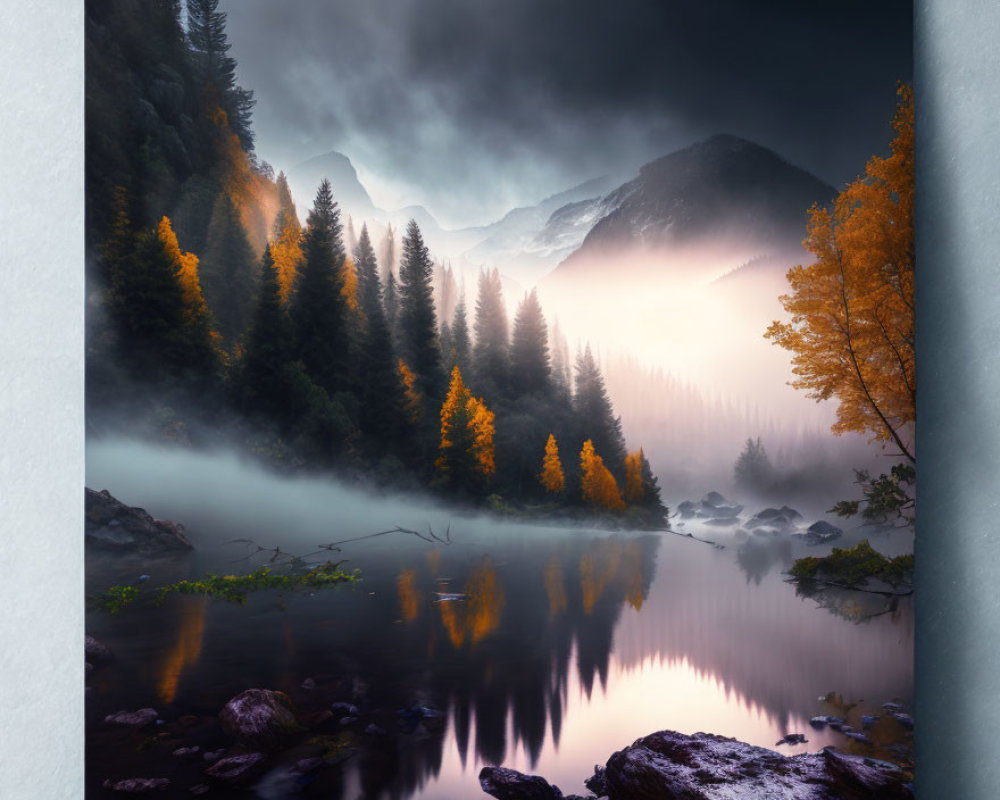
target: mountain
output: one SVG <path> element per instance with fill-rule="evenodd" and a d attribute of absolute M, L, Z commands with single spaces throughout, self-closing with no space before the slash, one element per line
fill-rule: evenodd
<path fill-rule="evenodd" d="M 487 226 L 469 230 L 479 232 L 479 243 L 461 255 L 467 262 L 489 267 L 496 266 L 515 279 L 530 285 L 550 271 L 581 244 L 590 227 L 601 217 L 596 211 L 599 206 L 600 198 L 619 183 L 613 176 L 602 176 L 589 180 L 546 198 L 536 205 L 516 208 L 507 213 L 503 218 Z"/>
<path fill-rule="evenodd" d="M 324 178 L 330 181 L 334 197 L 345 214 L 349 214 L 356 218 L 380 216 L 384 214 L 376 208 L 367 191 L 360 181 L 353 165 L 348 157 L 336 151 L 331 151 L 301 163 L 291 168 L 287 174 L 289 184 L 301 221 L 304 222 L 315 197 L 317 189 Z"/>
<path fill-rule="evenodd" d="M 795 249 L 804 236 L 807 209 L 815 202 L 828 203 L 835 195 L 834 189 L 811 174 L 792 165 L 771 150 L 735 136 L 717 135 L 644 165 L 635 179 L 622 185 L 601 200 L 602 217 L 592 227 L 579 248 L 558 267 L 558 273 L 574 269 L 577 264 L 632 250 L 675 250 L 709 242 L 716 247 L 730 242 L 749 254 Z"/>

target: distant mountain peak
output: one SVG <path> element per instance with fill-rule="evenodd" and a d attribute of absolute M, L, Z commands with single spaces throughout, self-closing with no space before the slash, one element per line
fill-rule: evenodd
<path fill-rule="evenodd" d="M 634 247 L 658 248 L 725 240 L 744 243 L 750 251 L 769 251 L 799 244 L 804 234 L 807 209 L 815 202 L 826 203 L 833 199 L 835 190 L 815 176 L 795 166 L 770 149 L 735 135 L 719 133 L 645 164 L 636 178 L 611 191 L 602 201 L 603 217 L 592 226 L 582 245 L 559 267 L 560 271 L 591 255 L 621 251 Z"/>

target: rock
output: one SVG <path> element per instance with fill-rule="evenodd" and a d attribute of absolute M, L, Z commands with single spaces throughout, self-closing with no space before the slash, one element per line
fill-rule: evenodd
<path fill-rule="evenodd" d="M 204 774 L 230 787 L 236 787 L 248 783 L 263 771 L 266 761 L 266 756 L 259 752 L 255 752 L 221 759 L 205 770 Z"/>
<path fill-rule="evenodd" d="M 158 716 L 158 712 L 151 708 L 143 708 L 133 712 L 120 711 L 105 717 L 105 722 L 119 725 L 132 726 L 139 728 L 147 726 L 157 720 Z"/>
<path fill-rule="evenodd" d="M 808 743 L 808 741 L 802 733 L 793 733 L 791 734 L 787 734 L 774 745 L 779 746 L 785 744 L 791 745 Z"/>
<path fill-rule="evenodd" d="M 738 504 L 730 504 L 719 492 L 713 491 L 709 491 L 702 499 L 696 513 L 698 517 L 710 519 L 717 519 L 737 517 L 744 507 Z"/>
<path fill-rule="evenodd" d="M 311 757 L 298 760 L 292 767 L 292 771 L 296 773 L 303 774 L 315 771 L 324 765 L 324 760 L 319 757 Z"/>
<path fill-rule="evenodd" d="M 543 777 L 524 774 L 510 768 L 486 766 L 479 772 L 479 781 L 483 791 L 499 800 L 563 800 L 563 796 L 557 787 L 550 785 Z"/>
<path fill-rule="evenodd" d="M 678 504 L 677 511 L 683 519 L 688 519 L 693 518 L 696 513 L 696 507 L 694 503 L 688 499 Z"/>
<path fill-rule="evenodd" d="M 193 760 L 200 751 L 200 747 L 196 745 L 195 746 L 176 748 L 172 753 L 172 755 L 179 760 Z"/>
<path fill-rule="evenodd" d="M 263 689 L 248 689 L 231 699 L 219 714 L 223 730 L 242 744 L 269 751 L 278 750 L 285 742 L 303 730 L 294 717 L 291 700 L 282 692 Z"/>
<path fill-rule="evenodd" d="M 820 754 L 824 761 L 833 786 L 841 791 L 840 797 L 869 797 L 881 800 L 909 800 L 914 796 L 909 784 L 911 777 L 896 765 L 883 761 L 840 753 L 828 746 Z"/>
<path fill-rule="evenodd" d="M 95 666 L 105 664 L 114 660 L 114 656 L 111 650 L 105 645 L 90 635 L 85 635 L 85 660 Z"/>
<path fill-rule="evenodd" d="M 157 556 L 175 552 L 191 550 L 192 546 L 184 534 L 184 526 L 173 521 L 156 520 L 143 509 L 126 506 L 115 498 L 106 490 L 99 492 L 87 488 L 85 499 L 85 535 L 87 544 L 93 547 L 116 552 L 134 552 L 148 556 Z"/>
<path fill-rule="evenodd" d="M 843 532 L 840 528 L 834 526 L 824 521 L 817 521 L 811 525 L 802 536 L 808 544 L 820 544 L 828 542 L 841 536 Z"/>
<path fill-rule="evenodd" d="M 116 780 L 109 779 L 104 781 L 103 788 L 116 792 L 129 793 L 145 793 L 167 788 L 170 784 L 170 780 L 166 778 L 130 778 L 126 779 Z"/>
<path fill-rule="evenodd" d="M 740 797 L 774 800 L 820 800 L 876 798 L 883 800 L 899 800 L 913 796 L 905 784 L 912 778 L 909 774 L 887 763 L 838 753 L 829 748 L 819 752 L 788 756 L 721 736 L 699 733 L 689 736 L 671 731 L 661 731 L 642 738 L 608 758 L 603 777 L 610 800 L 717 800 Z"/>
<path fill-rule="evenodd" d="M 766 532 L 776 534 L 789 532 L 794 526 L 792 517 L 784 514 L 780 509 L 770 508 L 764 508 L 744 523 L 744 528 L 755 533 Z"/>
<path fill-rule="evenodd" d="M 608 787 L 604 768 L 597 765 L 594 766 L 594 774 L 589 778 L 584 781 L 584 786 L 599 797 L 608 795 Z"/>
<path fill-rule="evenodd" d="M 334 716 L 343 717 L 351 716 L 356 717 L 359 715 L 359 711 L 358 707 L 350 703 L 344 702 L 336 702 L 331 704 L 330 709 Z"/>
<path fill-rule="evenodd" d="M 904 712 L 894 712 L 891 716 L 900 724 L 909 729 L 914 729 L 914 720 L 910 715 Z"/>

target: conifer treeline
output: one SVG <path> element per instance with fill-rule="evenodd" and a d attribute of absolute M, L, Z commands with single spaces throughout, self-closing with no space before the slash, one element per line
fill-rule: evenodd
<path fill-rule="evenodd" d="M 511 327 L 497 269 L 481 272 L 474 310 L 456 295 L 453 278 L 434 292 L 434 263 L 415 220 L 406 227 L 396 275 L 391 233 L 378 258 L 366 226 L 348 229 L 349 253 L 340 211 L 328 180 L 320 184 L 303 230 L 283 174 L 275 180 L 257 165 L 240 192 L 221 181 L 203 237 L 197 224 L 180 231 L 164 211 L 185 214 L 186 204 L 162 198 L 155 227 L 133 209 L 155 206 L 155 196 L 124 184 L 112 191 L 100 259 L 115 359 L 146 385 L 178 387 L 247 420 L 248 429 L 272 432 L 275 450 L 290 451 L 308 464 L 345 469 L 377 481 L 417 483 L 469 502 L 546 508 L 575 507 L 630 514 L 637 524 L 662 525 L 664 514 L 656 482 L 641 451 L 627 455 L 621 428 L 589 346 L 578 356 L 571 386 L 566 344 L 557 333 L 550 349 L 548 324 L 534 290 L 523 297 Z M 217 124 L 249 161 L 251 96 L 233 85 L 222 16 L 213 0 L 189 2 L 189 42 L 191 66 L 216 84 L 203 95 L 203 104 L 226 112 Z M 277 212 L 259 250 L 247 226 L 260 217 L 250 189 L 267 184 Z M 231 174 L 238 159 L 226 149 L 222 164 Z"/>

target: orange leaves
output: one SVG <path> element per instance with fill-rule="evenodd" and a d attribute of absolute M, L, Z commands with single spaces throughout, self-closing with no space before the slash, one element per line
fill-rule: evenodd
<path fill-rule="evenodd" d="M 303 252 L 301 246 L 301 231 L 297 220 L 291 220 L 280 226 L 271 242 L 271 252 L 279 283 L 279 291 L 282 302 L 287 302 L 303 257 Z"/>
<path fill-rule="evenodd" d="M 398 368 L 403 383 L 405 400 L 404 409 L 408 420 L 412 423 L 417 422 L 422 412 L 423 404 L 423 395 L 416 387 L 417 378 L 415 374 L 402 359 L 398 359 Z"/>
<path fill-rule="evenodd" d="M 847 186 L 836 199 L 832 212 L 814 205 L 810 210 L 804 246 L 817 258 L 812 265 L 795 267 L 786 275 L 792 292 L 779 298 L 792 320 L 788 323 L 773 322 L 764 336 L 793 354 L 794 385 L 818 400 L 836 398 L 839 402 L 833 431 L 838 434 L 849 431 L 873 433 L 875 439 L 894 443 L 906 457 L 913 459 L 909 427 L 915 420 L 914 298 L 913 161 L 913 101 L 911 88 L 901 85 L 894 125 L 896 133 L 889 158 L 874 157 L 867 163 L 866 174 Z"/>
<path fill-rule="evenodd" d="M 499 628 L 503 608 L 505 604 L 505 593 L 494 569 L 488 560 L 484 560 L 470 575 L 464 586 L 464 603 L 460 600 L 442 599 L 437 603 L 443 624 L 455 649 L 460 649 L 468 639 L 474 644 L 480 642 Z"/>
<path fill-rule="evenodd" d="M 580 456 L 582 498 L 596 508 L 612 510 L 622 510 L 625 506 L 620 494 L 615 478 L 605 466 L 601 457 L 595 452 L 592 441 L 588 439 L 584 443 Z"/>
<path fill-rule="evenodd" d="M 164 215 L 158 225 L 158 237 L 163 244 L 164 248 L 174 265 L 175 272 L 182 289 L 184 305 L 189 309 L 199 310 L 204 307 L 204 302 L 198 272 L 199 259 L 195 254 L 181 251 L 169 218 Z"/>
<path fill-rule="evenodd" d="M 441 424 L 440 455 L 434 465 L 444 474 L 469 459 L 471 468 L 485 478 L 495 472 L 494 415 L 481 398 L 475 398 L 464 384 L 458 365 L 453 368 L 449 390 L 441 409 Z"/>
<path fill-rule="evenodd" d="M 556 440 L 553 434 L 550 434 L 545 447 L 545 454 L 543 458 L 542 471 L 538 478 L 548 493 L 562 492 L 565 488 L 565 478 L 560 459 Z"/>
<path fill-rule="evenodd" d="M 341 266 L 341 273 L 343 284 L 341 290 L 341 294 L 344 298 L 347 306 L 351 312 L 357 312 L 359 308 L 358 295 L 358 279 L 356 267 L 354 260 L 350 257 L 346 257 Z"/>
<path fill-rule="evenodd" d="M 473 434 L 473 442 L 471 450 L 476 465 L 480 473 L 485 476 L 489 476 L 495 472 L 495 450 L 494 441 L 495 429 L 494 425 L 495 413 L 489 410 L 481 398 L 469 397 L 466 409 L 470 419 L 468 424 Z"/>

